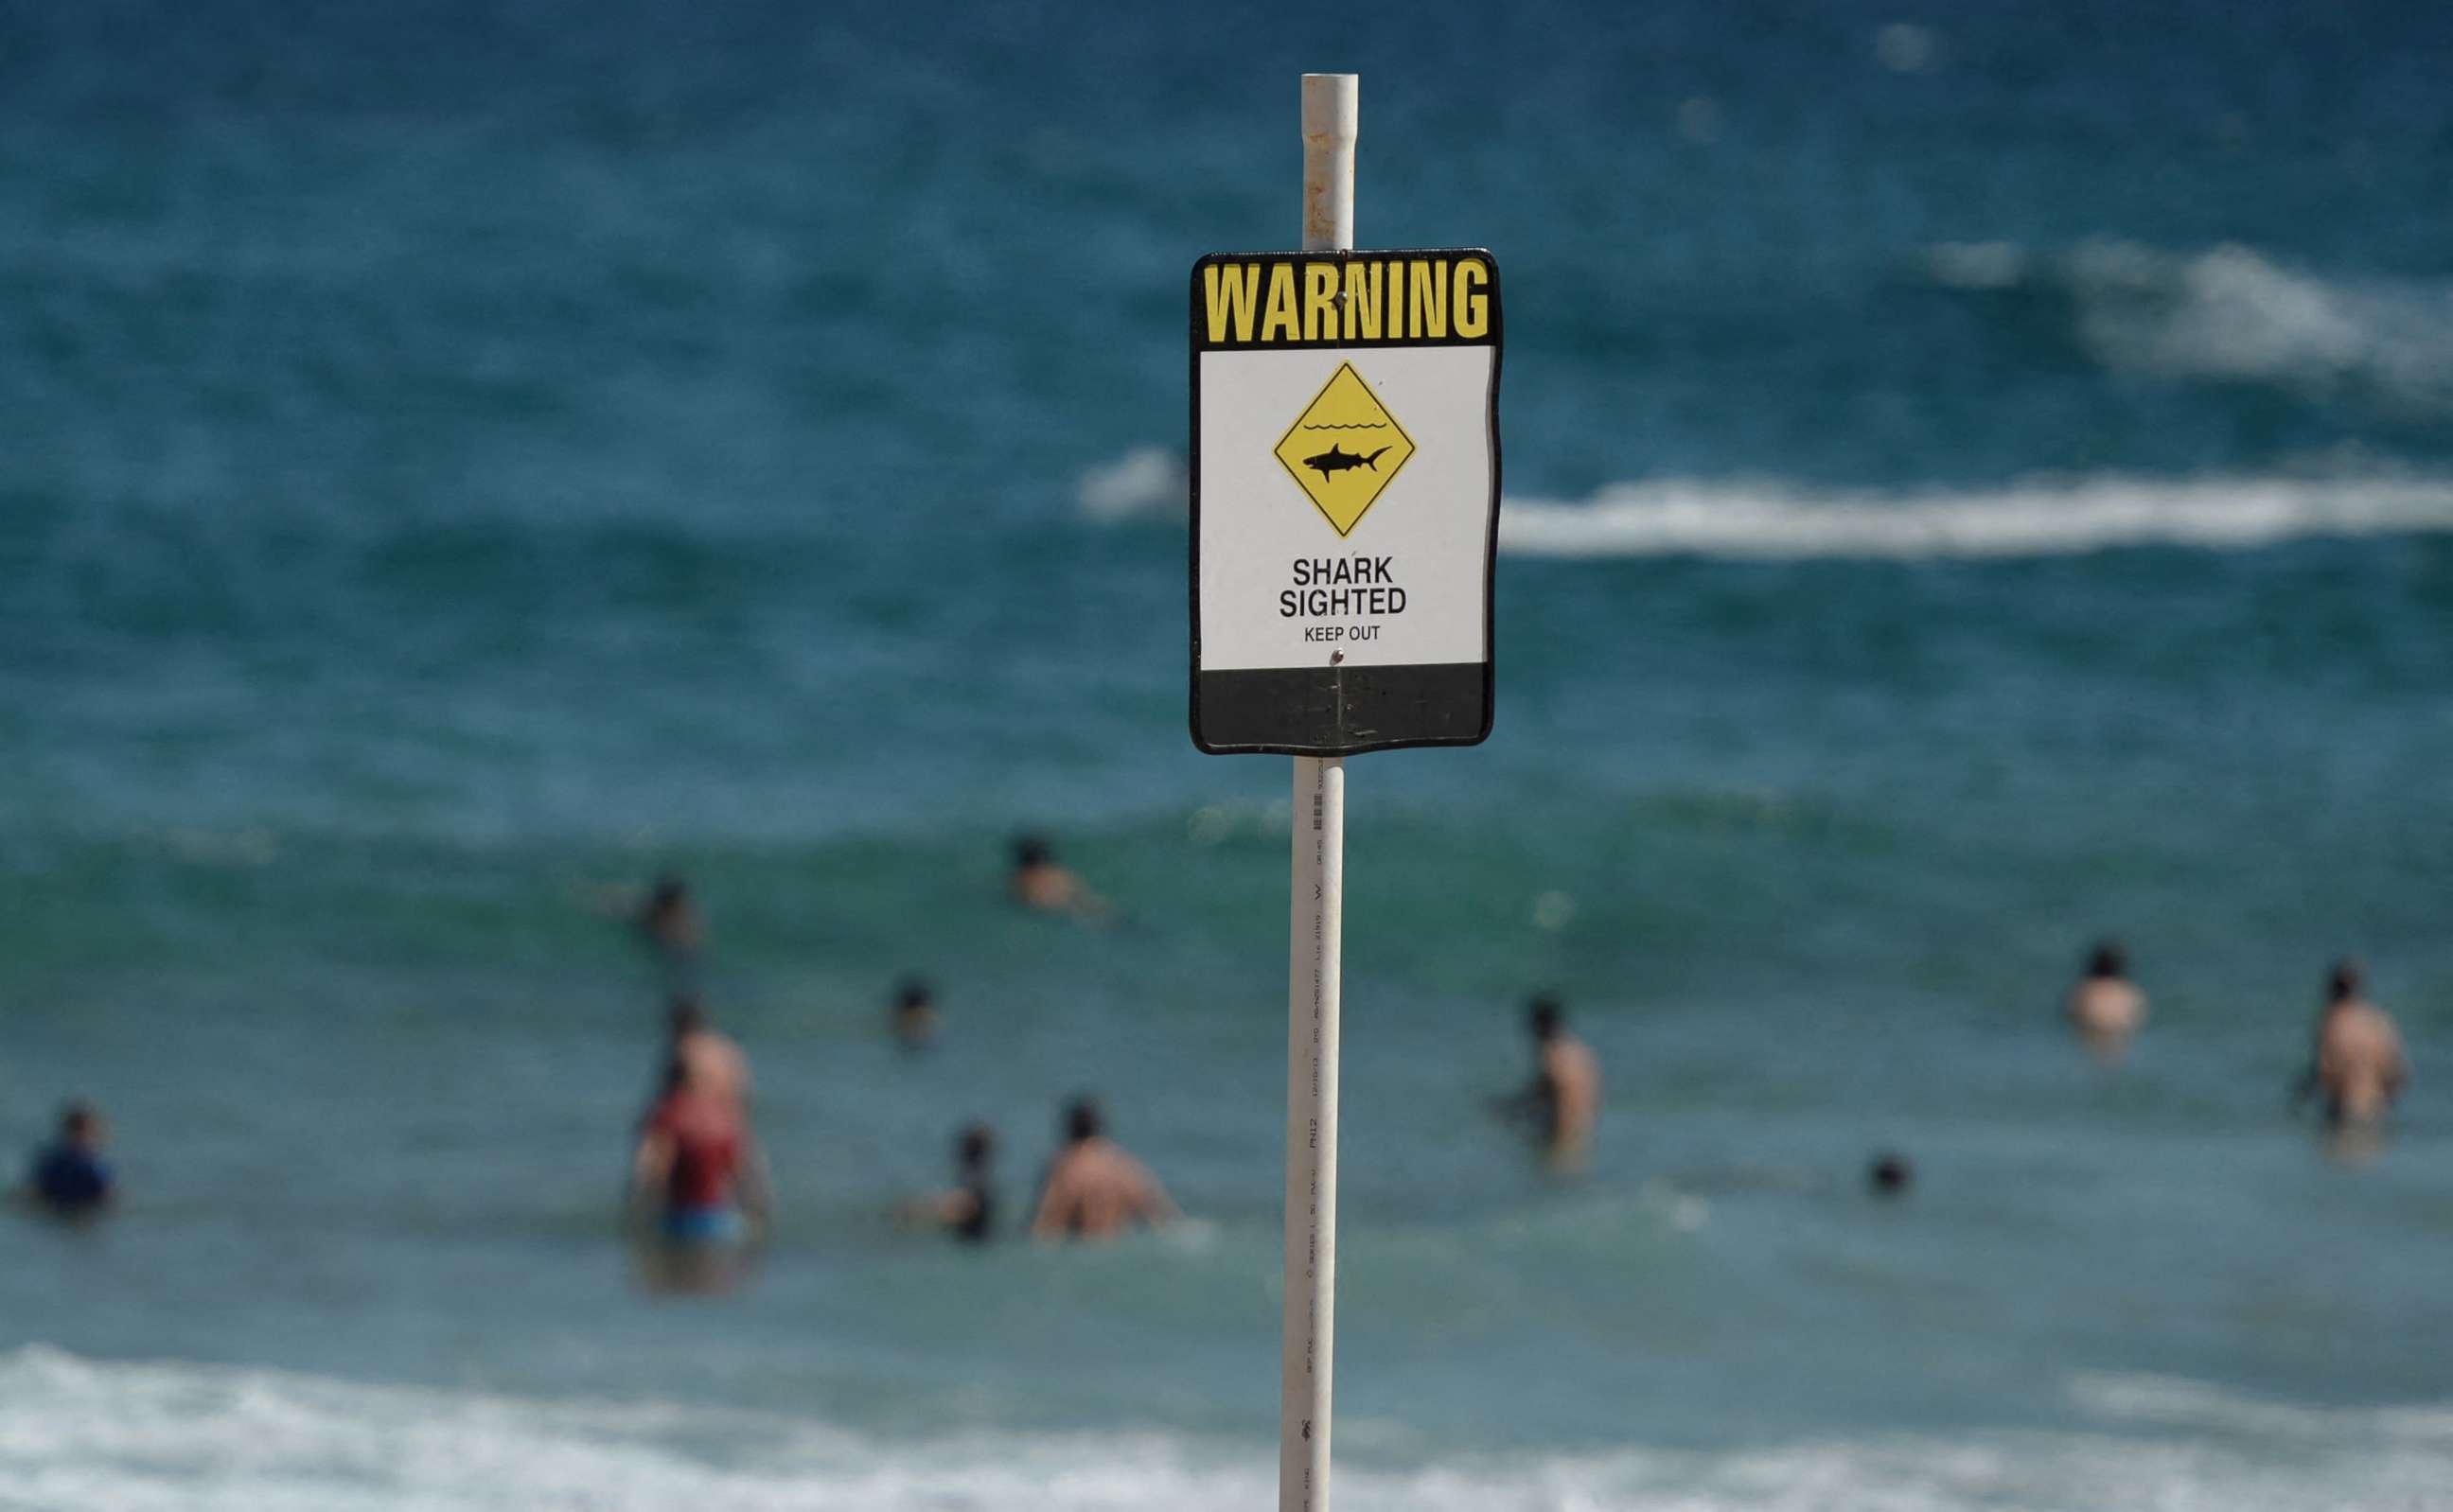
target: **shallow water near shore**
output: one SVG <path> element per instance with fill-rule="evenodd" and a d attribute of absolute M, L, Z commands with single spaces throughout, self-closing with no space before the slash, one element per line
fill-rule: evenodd
<path fill-rule="evenodd" d="M 1287 821 L 1285 763 L 1198 757 L 1184 733 L 1183 281 L 1195 254 L 1288 239 L 1299 69 L 1364 70 L 1363 239 L 1491 246 L 1509 298 L 1497 734 L 1479 750 L 1373 756 L 1351 766 L 1338 1486 L 1355 1508 L 2453 1506 L 2453 1130 L 2438 1084 L 2453 1055 L 2453 268 L 2445 267 L 2443 18 L 2354 7 L 2320 47 L 2270 12 L 1985 17 L 1838 9 L 1779 26 L 1701 6 L 1306 19 L 1304 46 L 1138 12 L 1004 18 L 536 5 L 416 22 L 83 11 L 32 19 L 0 71 L 0 1136 L 30 1147 L 68 1094 L 108 1106 L 128 1204 L 90 1230 L 0 1219 L 0 1508 L 1249 1507 L 1273 1482 Z M 657 1046 L 658 972 L 595 902 L 673 867 L 705 900 L 711 1001 L 752 1055 L 782 1201 L 776 1237 L 727 1295 L 660 1293 L 618 1238 L 613 1201 Z M 1100 1252 L 947 1248 L 893 1228 L 890 1204 L 944 1180 L 955 1128 L 991 1120 L 1019 1207 L 1068 1093 L 1093 1088 L 1195 1222 Z M 2357 951 L 2411 1043 L 2418 1082 L 2381 1152 L 2344 1161 L 2286 1109 L 2326 963 Z M 1605 1061 L 1610 1106 L 1588 1171 L 1545 1178 L 1483 1110 L 1526 1073 L 1519 1005 L 1549 986 Z M 2154 1019 L 2118 1071 L 2088 1064 L 2054 1016 L 2085 945 L 2127 940 Z M 1105 931 L 1017 915 L 1002 896 L 1004 847 L 1040 828 L 1125 914 Z M 925 1056 L 887 1043 L 886 997 L 911 971 L 938 985 L 946 1029 Z M 1919 1166 L 1904 1202 L 1863 1193 L 1865 1159 L 1895 1146 Z"/>

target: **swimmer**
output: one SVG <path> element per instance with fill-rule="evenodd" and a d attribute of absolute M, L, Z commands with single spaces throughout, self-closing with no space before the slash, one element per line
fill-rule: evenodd
<path fill-rule="evenodd" d="M 1555 1166 L 1568 1166 L 1580 1162 L 1589 1145 L 1602 1107 L 1602 1079 L 1598 1061 L 1589 1047 L 1565 1029 L 1565 1010 L 1555 995 L 1542 994 L 1528 1003 L 1526 1023 L 1539 1058 L 1535 1077 L 1524 1090 L 1500 1102 L 1502 1113 L 1529 1122 L 1542 1140 L 1546 1159 Z"/>
<path fill-rule="evenodd" d="M 977 1122 L 962 1130 L 956 1141 L 956 1184 L 948 1190 L 905 1204 L 898 1215 L 906 1224 L 937 1227 L 960 1243 L 983 1243 L 992 1237 L 999 1204 L 992 1170 L 997 1139 L 992 1128 Z"/>
<path fill-rule="evenodd" d="M 82 1102 L 70 1104 L 61 1113 L 56 1141 L 37 1153 L 27 1180 L 26 1198 L 56 1217 L 90 1216 L 113 1204 L 117 1190 L 112 1173 L 103 1158 L 109 1143 L 109 1128 L 99 1110 Z"/>
<path fill-rule="evenodd" d="M 2408 1066 L 2402 1041 L 2391 1017 L 2364 999 L 2363 968 L 2347 958 L 2334 965 L 2327 982 L 2327 1001 L 2320 1018 L 2310 1063 L 2294 1094 L 2294 1104 L 2322 1090 L 2328 1122 L 2338 1128 L 2376 1126 L 2408 1082 Z"/>
<path fill-rule="evenodd" d="M 684 1066 L 691 1085 L 701 1092 L 730 1104 L 737 1109 L 747 1109 L 751 1086 L 748 1060 L 736 1042 L 715 1029 L 702 997 L 690 991 L 675 996 L 668 1011 L 668 1059 Z"/>
<path fill-rule="evenodd" d="M 1869 1165 L 1867 1175 L 1868 1189 L 1876 1196 L 1885 1198 L 1904 1197 L 1914 1184 L 1914 1166 L 1906 1156 L 1894 1151 L 1885 1151 L 1877 1155 Z"/>
<path fill-rule="evenodd" d="M 898 1044 L 907 1051 L 923 1050 L 932 1044 L 938 1028 L 938 1018 L 931 990 L 926 983 L 909 977 L 900 985 L 893 999 L 890 1015 L 890 1030 Z"/>
<path fill-rule="evenodd" d="M 2116 942 L 2101 942 L 2091 953 L 2084 976 L 2069 990 L 2064 1012 L 2073 1029 L 2095 1059 L 2106 1064 L 2118 1062 L 2146 1017 L 2146 998 L 2129 979 L 2125 953 Z"/>
<path fill-rule="evenodd" d="M 705 921 L 684 878 L 669 872 L 656 880 L 647 899 L 634 915 L 634 927 L 652 947 L 670 958 L 693 957 L 705 945 Z"/>
<path fill-rule="evenodd" d="M 644 1123 L 633 1159 L 629 1192 L 631 1213 L 650 1217 L 663 1237 L 675 1243 L 701 1244 L 735 1242 L 765 1225 L 771 1210 L 764 1165 L 737 1104 L 694 1084 L 688 1064 L 677 1055 L 668 1066 L 664 1093 Z"/>
<path fill-rule="evenodd" d="M 1063 1124 L 1065 1144 L 1050 1165 L 1029 1231 L 1033 1239 L 1072 1238 L 1103 1241 L 1114 1238 L 1136 1221 L 1156 1228 L 1179 1216 L 1177 1208 L 1148 1169 L 1104 1135 L 1104 1118 L 1095 1100 L 1081 1096 L 1067 1107 Z"/>
<path fill-rule="evenodd" d="M 600 888 L 588 897 L 588 906 L 605 917 L 622 922 L 653 957 L 668 985 L 684 988 L 694 983 L 706 936 L 706 924 L 686 880 L 668 872 L 657 878 L 646 893 L 623 887 Z"/>
<path fill-rule="evenodd" d="M 1056 861 L 1051 847 L 1044 837 L 1027 834 L 1018 837 L 1013 846 L 1013 868 L 1009 880 L 1010 894 L 1019 905 L 1032 911 L 1067 914 L 1086 922 L 1103 922 L 1112 910 L 1107 901 L 1088 888 L 1079 876 Z"/>

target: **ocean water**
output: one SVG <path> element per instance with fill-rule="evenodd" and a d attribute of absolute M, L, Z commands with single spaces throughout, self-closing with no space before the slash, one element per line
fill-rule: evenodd
<path fill-rule="evenodd" d="M 0 14 L 0 1139 L 30 1147 L 70 1094 L 114 1117 L 127 1207 L 89 1231 L 0 1220 L 0 1508 L 1226 1507 L 1266 1504 L 1273 1472 L 1287 801 L 1284 761 L 1199 757 L 1185 727 L 1182 299 L 1194 256 L 1293 236 L 1298 71 L 1362 71 L 1361 240 L 1492 247 L 1510 297 L 1496 734 L 1478 750 L 1375 755 L 1351 768 L 1338 1486 L 1356 1508 L 2453 1507 L 2453 16 L 2420 6 L 1534 6 L 1285 10 L 454 4 L 407 13 L 119 2 Z M 729 1294 L 670 1295 L 619 1242 L 613 1198 L 656 1048 L 658 974 L 593 901 L 675 867 L 705 898 L 713 1003 L 754 1057 L 782 1205 L 776 1241 Z M 892 1203 L 942 1181 L 954 1128 L 990 1119 L 1018 1205 L 1068 1093 L 1092 1088 L 1194 1221 L 1105 1251 L 953 1250 L 892 1226 Z M 2338 1160 L 2285 1108 L 2327 962 L 2356 951 L 2411 1043 L 2417 1084 L 2372 1159 Z M 1555 986 L 1606 1065 L 1610 1106 L 1587 1174 L 1546 1179 L 1481 1109 L 1526 1073 L 1517 1005 Z M 2099 932 L 2127 940 L 2155 1017 L 2128 1064 L 2106 1074 L 2058 1033 L 2057 994 Z M 1040 827 L 1127 915 L 1105 931 L 1018 916 L 1002 902 L 1004 846 Z M 939 984 L 946 1032 L 925 1057 L 886 1043 L 886 994 L 910 970 Z M 1859 1173 L 1886 1145 L 1919 1163 L 1908 1201 L 1869 1202 Z"/>

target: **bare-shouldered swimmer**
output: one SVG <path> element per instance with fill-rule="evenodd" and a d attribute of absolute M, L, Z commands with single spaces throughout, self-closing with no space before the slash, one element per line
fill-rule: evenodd
<path fill-rule="evenodd" d="M 2108 1064 L 2120 1060 L 2146 1018 L 2147 1003 L 2144 994 L 2130 979 L 2125 952 L 2117 942 L 2104 941 L 2094 948 L 2083 978 L 2071 988 L 2065 1003 L 2065 1014 L 2073 1030 L 2095 1059 Z"/>
<path fill-rule="evenodd" d="M 1068 1238 L 1100 1241 L 1110 1240 L 1137 1223 L 1157 1228 L 1179 1215 L 1173 1203 L 1148 1169 L 1104 1134 L 1104 1118 L 1095 1101 L 1084 1096 L 1068 1104 L 1064 1119 L 1065 1143 L 1049 1167 L 1029 1230 L 1034 1239 Z"/>
<path fill-rule="evenodd" d="M 2327 1001 L 2319 1020 L 2310 1065 L 2301 1081 L 2298 1098 L 2322 1091 L 2329 1122 L 2338 1127 L 2377 1124 L 2410 1079 L 2403 1043 L 2392 1018 L 2365 998 L 2363 973 L 2356 961 L 2345 960 L 2334 965 L 2327 983 Z"/>
<path fill-rule="evenodd" d="M 1057 860 L 1052 846 L 1045 837 L 1029 833 L 1017 838 L 1013 846 L 1013 867 L 1007 884 L 1015 903 L 1031 911 L 1068 915 L 1087 924 L 1107 923 L 1113 911 L 1108 902 L 1089 887 L 1081 877 Z"/>
<path fill-rule="evenodd" d="M 738 1109 L 747 1109 L 752 1088 L 748 1060 L 737 1042 L 716 1029 L 703 999 L 693 991 L 676 995 L 668 1011 L 669 1056 L 683 1066 L 692 1089 L 729 1104 Z"/>
<path fill-rule="evenodd" d="M 1537 1066 L 1533 1079 L 1523 1091 L 1503 1102 L 1503 1110 L 1531 1123 L 1551 1164 L 1563 1166 L 1578 1164 L 1588 1150 L 1602 1107 L 1602 1077 L 1598 1060 L 1588 1046 L 1566 1030 L 1565 1009 L 1555 995 L 1536 996 L 1527 1006 L 1526 1023 L 1536 1049 Z"/>

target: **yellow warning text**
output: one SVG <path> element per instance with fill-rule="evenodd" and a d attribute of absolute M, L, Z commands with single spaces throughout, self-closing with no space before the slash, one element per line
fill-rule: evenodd
<path fill-rule="evenodd" d="M 1204 261 L 1199 270 L 1199 295 L 1207 347 L 1255 347 L 1333 342 L 1341 344 L 1486 340 L 1491 336 L 1494 295 L 1490 264 L 1480 255 L 1377 256 L 1365 253 L 1315 261 L 1285 257 Z"/>

